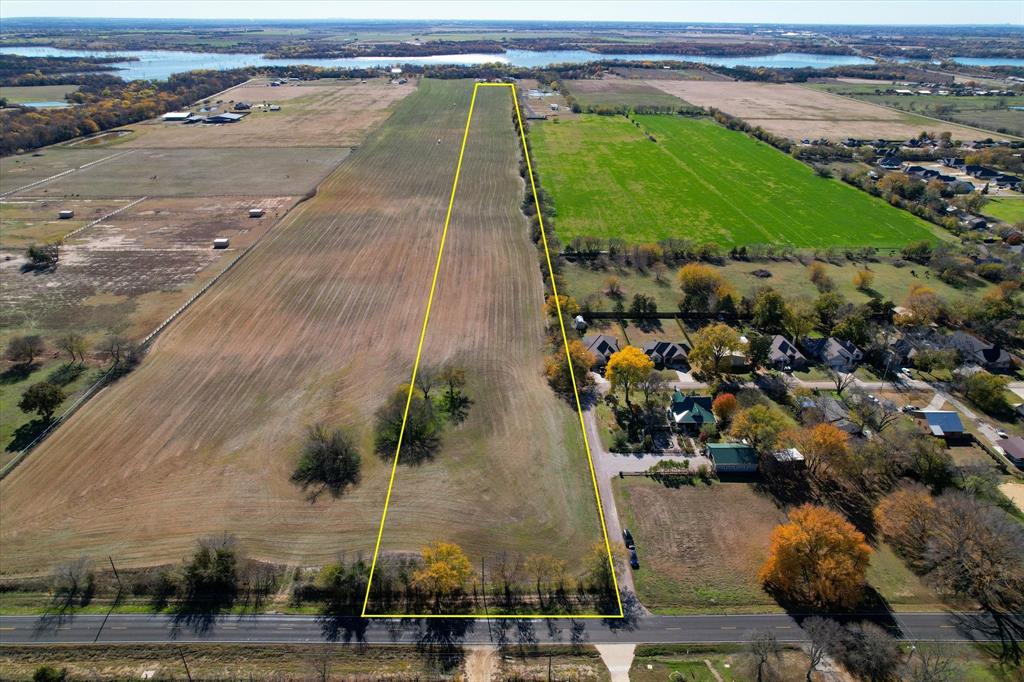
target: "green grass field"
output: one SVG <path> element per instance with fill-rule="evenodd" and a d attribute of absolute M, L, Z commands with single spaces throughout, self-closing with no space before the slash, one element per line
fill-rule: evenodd
<path fill-rule="evenodd" d="M 993 198 L 983 207 L 982 212 L 986 215 L 996 218 L 1007 223 L 1013 224 L 1024 222 L 1024 197 L 1005 197 Z"/>
<path fill-rule="evenodd" d="M 929 224 L 834 179 L 818 178 L 810 168 L 763 143 L 709 121 L 673 116 L 635 116 L 636 120 L 658 140 L 653 142 L 626 118 L 591 116 L 557 123 L 546 123 L 533 127 L 532 139 L 543 187 L 552 195 L 557 212 L 556 231 L 565 242 L 577 236 L 616 237 L 631 242 L 651 242 L 666 238 L 689 239 L 729 246 L 757 243 L 788 244 L 799 247 L 858 246 L 892 247 L 935 236 Z"/>
<path fill-rule="evenodd" d="M 0 98 L 4 98 L 11 104 L 19 104 L 31 102 L 58 101 L 63 101 L 68 93 L 78 91 L 79 85 L 41 85 L 39 86 L 27 86 L 5 87 L 0 88 Z"/>

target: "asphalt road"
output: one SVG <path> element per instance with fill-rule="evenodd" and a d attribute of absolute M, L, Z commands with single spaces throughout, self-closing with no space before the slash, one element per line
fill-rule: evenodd
<path fill-rule="evenodd" d="M 334 641 L 341 643 L 470 645 L 474 644 L 639 643 L 709 643 L 746 641 L 753 630 L 770 629 L 780 641 L 795 642 L 807 639 L 799 625 L 799 618 L 784 614 L 743 615 L 641 616 L 633 620 L 548 620 L 538 619 L 475 621 L 442 619 L 374 620 L 323 620 L 313 616 L 287 616 L 283 615 L 225 616 L 203 622 L 176 622 L 173 616 L 133 614 L 129 615 L 54 617 L 24 616 L 0 616 L 0 645 L 58 643 L 66 644 L 203 642 L 208 643 L 304 643 Z M 999 641 L 999 631 L 990 617 L 971 613 L 905 613 L 881 617 L 862 617 L 899 632 L 910 641 Z M 1024 613 L 1016 621 L 1024 622 Z"/>

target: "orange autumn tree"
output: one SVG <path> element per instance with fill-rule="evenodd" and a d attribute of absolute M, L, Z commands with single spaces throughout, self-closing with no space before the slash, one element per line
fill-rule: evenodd
<path fill-rule="evenodd" d="M 721 422 L 729 422 L 739 406 L 738 402 L 734 394 L 730 393 L 722 393 L 713 400 L 712 405 L 712 411 L 717 419 Z"/>
<path fill-rule="evenodd" d="M 805 456 L 808 469 L 812 474 L 817 474 L 821 469 L 823 464 L 836 461 L 848 454 L 849 450 L 849 435 L 834 425 L 826 423 L 822 423 L 800 432 L 794 439 L 799 443 L 798 447 Z"/>
<path fill-rule="evenodd" d="M 469 560 L 461 548 L 454 543 L 436 542 L 422 549 L 422 567 L 412 573 L 412 583 L 416 588 L 433 595 L 450 594 L 463 589 L 466 583 L 472 575 L 472 569 Z"/>
<path fill-rule="evenodd" d="M 823 607 L 850 607 L 858 604 L 862 597 L 865 583 L 865 576 L 872 550 L 865 542 L 864 535 L 837 513 L 822 507 L 806 504 L 788 512 L 789 522 L 778 526 L 772 531 L 769 557 L 759 571 L 759 579 L 768 587 L 779 592 L 787 599 L 801 604 Z"/>
<path fill-rule="evenodd" d="M 926 541 L 935 525 L 936 503 L 926 487 L 918 483 L 909 483 L 882 498 L 872 513 L 876 525 L 884 537 L 903 555 L 917 565 L 921 562 L 924 554 Z"/>

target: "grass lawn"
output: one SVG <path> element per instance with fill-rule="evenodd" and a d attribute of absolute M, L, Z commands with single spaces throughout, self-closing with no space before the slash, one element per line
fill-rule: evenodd
<path fill-rule="evenodd" d="M 66 95 L 78 90 L 79 86 L 67 84 L 54 85 L 4 87 L 0 88 L 0 98 L 5 98 L 9 104 L 20 104 L 34 102 L 64 101 Z"/>
<path fill-rule="evenodd" d="M 614 300 L 604 295 L 607 277 L 613 275 L 619 278 L 627 311 L 632 297 L 637 293 L 644 293 L 654 298 L 659 310 L 676 311 L 681 294 L 674 282 L 675 272 L 667 273 L 664 282 L 658 282 L 652 275 L 640 273 L 633 269 L 619 270 L 613 266 L 602 270 L 569 263 L 562 269 L 570 292 L 581 304 L 589 299 L 594 310 L 613 310 Z M 758 262 L 726 261 L 725 265 L 717 267 L 725 278 L 743 295 L 750 295 L 759 287 L 770 286 L 788 298 L 819 295 L 807 278 L 807 268 L 797 260 L 792 261 Z M 962 288 L 954 287 L 934 277 L 914 277 L 912 271 L 922 276 L 924 268 L 897 267 L 887 263 L 871 263 L 869 267 L 875 276 L 872 289 L 879 295 L 899 305 L 905 298 L 912 284 L 924 283 L 949 303 L 980 296 L 993 285 L 975 277 Z M 836 285 L 836 291 L 855 304 L 866 303 L 870 297 L 853 285 L 852 278 L 860 266 L 851 263 L 841 266 L 824 264 L 825 270 Z M 767 270 L 772 277 L 761 278 L 751 274 L 756 270 Z M 667 329 L 670 321 L 661 321 Z"/>
<path fill-rule="evenodd" d="M 886 601 L 892 607 L 898 610 L 941 610 L 948 607 L 942 603 L 937 594 L 909 569 L 886 543 L 880 541 L 874 548 L 867 574 L 868 582 Z"/>
<path fill-rule="evenodd" d="M 756 669 L 741 645 L 729 644 L 712 645 L 640 645 L 636 648 L 634 661 L 629 673 L 629 679 L 633 682 L 661 682 L 665 680 L 682 680 L 697 682 L 714 682 L 719 679 L 728 682 L 752 682 L 757 678 Z M 768 679 L 798 680 L 804 677 L 807 667 L 807 656 L 795 646 L 785 645 L 780 659 L 773 660 L 769 666 L 776 675 Z"/>
<path fill-rule="evenodd" d="M 557 213 L 556 230 L 564 242 L 580 236 L 613 237 L 636 243 L 671 238 L 710 241 L 726 247 L 754 243 L 788 244 L 799 247 L 855 246 L 893 247 L 936 236 L 929 224 L 837 180 L 817 177 L 808 166 L 739 132 L 730 131 L 709 120 L 669 116 L 634 116 L 640 127 L 625 118 L 590 115 L 571 121 L 539 124 L 532 128 L 533 148 L 544 187 L 552 196 Z M 645 130 L 658 140 L 652 143 Z"/>
<path fill-rule="evenodd" d="M 989 216 L 997 218 L 1002 221 L 1007 223 L 1014 224 L 1024 222 L 1024 196 L 1006 196 L 1004 197 L 993 198 L 982 208 L 982 213 Z"/>
<path fill-rule="evenodd" d="M 770 531 L 786 517 L 770 499 L 757 493 L 751 485 L 740 483 L 688 486 L 672 489 L 644 477 L 629 477 L 613 481 L 622 525 L 631 528 L 642 566 L 633 573 L 638 595 L 643 604 L 657 613 L 741 612 L 763 612 L 780 610 L 775 600 L 764 591 L 756 574 L 767 555 Z"/>

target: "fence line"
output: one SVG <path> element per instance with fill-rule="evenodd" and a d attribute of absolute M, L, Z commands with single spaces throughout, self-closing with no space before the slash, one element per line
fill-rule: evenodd
<path fill-rule="evenodd" d="M 96 219 L 64 236 L 63 239 L 65 241 L 75 236 L 81 232 L 102 222 L 118 214 L 135 206 L 148 198 L 148 196 L 144 196 L 110 212 L 100 218 Z"/>
<path fill-rule="evenodd" d="M 89 162 L 79 167 L 69 169 L 48 177 L 0 194 L 0 198 L 4 198 L 34 187 L 51 181 L 74 172 L 79 171 L 100 163 L 129 154 L 135 151 L 134 149 L 120 152 L 107 157 Z"/>
<path fill-rule="evenodd" d="M 68 408 L 0 470 L 0 480 L 4 479 L 17 465 L 21 463 L 34 448 L 46 438 L 62 423 L 68 419 L 88 400 L 101 390 L 108 382 L 116 366 L 111 366 Z M 235 266 L 244 257 L 254 249 L 271 230 L 267 230 L 261 237 L 234 257 L 222 270 L 169 316 L 139 343 L 139 353 L 144 353 L 159 334 Z M 129 207 L 125 206 L 120 211 Z"/>

